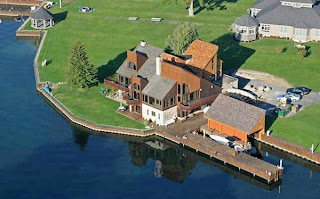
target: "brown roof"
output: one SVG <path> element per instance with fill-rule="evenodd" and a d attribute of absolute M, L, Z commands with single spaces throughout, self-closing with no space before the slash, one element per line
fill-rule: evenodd
<path fill-rule="evenodd" d="M 204 114 L 206 118 L 214 120 L 232 127 L 242 131 L 249 134 L 252 131 L 259 121 L 265 114 L 265 110 L 257 107 L 224 95 L 220 94 L 217 98 L 212 104 L 208 111 Z"/>
<path fill-rule="evenodd" d="M 193 41 L 184 53 L 183 55 L 191 55 L 192 57 L 188 64 L 198 68 L 204 69 L 211 60 L 216 54 L 218 51 L 218 46 L 210 43 L 199 40 L 194 40 L 196 41 Z"/>

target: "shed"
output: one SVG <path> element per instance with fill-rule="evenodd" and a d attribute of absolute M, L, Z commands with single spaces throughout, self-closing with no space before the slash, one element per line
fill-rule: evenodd
<path fill-rule="evenodd" d="M 208 120 L 208 127 L 209 129 L 229 136 L 233 136 L 245 142 L 249 141 L 248 140 L 248 135 L 255 133 L 264 134 L 265 130 L 265 110 L 257 107 L 224 95 L 220 94 L 217 98 L 212 104 L 208 111 L 205 114 L 205 116 Z"/>
<path fill-rule="evenodd" d="M 46 29 L 52 27 L 54 24 L 54 19 L 52 13 L 51 13 L 47 10 L 41 7 L 42 8 L 37 9 L 30 17 L 31 21 L 31 27 L 32 27 L 36 29 Z"/>
<path fill-rule="evenodd" d="M 236 19 L 232 26 L 233 27 L 233 31 L 235 34 L 235 39 L 239 41 L 245 41 L 243 42 L 253 41 L 257 39 L 257 36 L 259 23 L 257 19 L 253 18 L 248 14 L 245 15 Z"/>

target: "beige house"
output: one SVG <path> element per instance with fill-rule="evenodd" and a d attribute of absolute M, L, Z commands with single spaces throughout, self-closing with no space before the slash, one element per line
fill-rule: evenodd
<path fill-rule="evenodd" d="M 258 0 L 250 9 L 250 13 L 251 17 L 256 19 L 259 22 L 258 33 L 261 37 L 276 37 L 292 39 L 297 42 L 320 41 L 320 6 L 318 0 Z"/>

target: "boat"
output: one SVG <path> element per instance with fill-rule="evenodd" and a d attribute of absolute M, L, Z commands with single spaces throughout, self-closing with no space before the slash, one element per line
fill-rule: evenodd
<path fill-rule="evenodd" d="M 17 22 L 21 22 L 22 21 L 22 17 L 21 16 L 17 16 L 14 20 Z"/>
<path fill-rule="evenodd" d="M 209 135 L 210 138 L 219 143 L 225 145 L 229 145 L 229 142 L 231 142 L 227 139 L 223 137 L 215 135 Z"/>
<path fill-rule="evenodd" d="M 2 21 L 0 18 L 0 23 L 1 25 Z"/>
<path fill-rule="evenodd" d="M 234 147 L 235 151 L 242 152 L 246 151 L 246 150 L 238 145 L 234 145 Z"/>

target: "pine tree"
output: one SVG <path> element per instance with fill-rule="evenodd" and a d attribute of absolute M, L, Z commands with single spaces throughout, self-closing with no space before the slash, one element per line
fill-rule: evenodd
<path fill-rule="evenodd" d="M 69 59 L 69 66 L 66 75 L 66 79 L 69 84 L 75 85 L 80 87 L 81 88 L 89 87 L 94 85 L 98 83 L 98 78 L 97 71 L 94 67 L 88 60 L 84 46 L 80 41 L 77 41 L 71 50 L 71 55 Z"/>
<path fill-rule="evenodd" d="M 174 54 L 178 55 L 182 55 L 182 54 L 194 40 L 199 39 L 199 34 L 197 28 L 198 27 L 194 24 L 189 23 L 186 23 L 179 25 L 174 31 L 172 35 L 169 35 L 167 39 L 166 40 L 166 49 L 170 51 L 170 50 L 173 51 Z"/>

